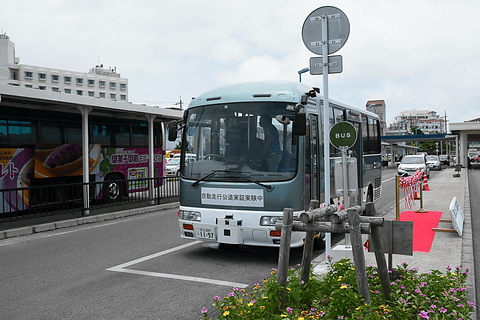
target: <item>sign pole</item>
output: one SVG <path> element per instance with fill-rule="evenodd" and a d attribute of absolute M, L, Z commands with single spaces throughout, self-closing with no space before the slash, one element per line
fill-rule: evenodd
<path fill-rule="evenodd" d="M 318 55 L 322 55 L 321 62 L 317 59 L 313 58 L 310 59 L 310 74 L 317 74 L 321 71 L 323 75 L 323 107 L 318 106 L 321 112 L 323 108 L 324 154 L 324 193 L 325 197 L 324 201 L 325 205 L 330 205 L 331 195 L 331 181 L 330 146 L 328 134 L 330 130 L 329 116 L 328 77 L 329 72 L 334 73 L 340 73 L 343 69 L 341 56 L 331 56 L 331 68 L 329 68 L 329 54 L 332 54 L 339 50 L 345 43 L 348 37 L 350 30 L 350 26 L 347 16 L 339 9 L 332 6 L 324 6 L 312 11 L 305 21 L 302 30 L 302 39 L 307 48 L 312 52 Z M 331 233 L 325 233 L 325 240 L 326 256 L 331 255 Z"/>
<path fill-rule="evenodd" d="M 346 210 L 350 207 L 349 200 L 349 188 L 348 179 L 347 158 L 347 152 L 348 148 L 346 146 L 342 146 L 341 148 L 342 160 L 343 182 L 343 191 L 344 205 L 344 209 Z M 349 233 L 345 233 L 345 247 L 349 247 L 351 246 L 350 235 Z"/>
<path fill-rule="evenodd" d="M 322 47 L 323 69 L 323 95 L 324 99 L 323 104 L 323 122 L 324 142 L 323 140 L 324 148 L 324 175 L 325 197 L 325 204 L 326 206 L 330 205 L 330 149 L 330 144 L 328 132 L 330 131 L 329 124 L 329 110 L 328 87 L 328 14 L 323 14 L 321 18 L 322 20 Z M 331 233 L 325 233 L 325 248 L 327 257 L 331 255 Z"/>

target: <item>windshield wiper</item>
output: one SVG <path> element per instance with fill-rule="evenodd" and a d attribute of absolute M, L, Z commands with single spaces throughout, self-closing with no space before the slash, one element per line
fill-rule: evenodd
<path fill-rule="evenodd" d="M 270 185 L 264 184 L 257 181 L 253 180 L 243 177 L 238 177 L 244 180 L 245 181 L 249 182 L 254 183 L 267 189 L 268 192 L 270 192 L 275 188 Z"/>
<path fill-rule="evenodd" d="M 190 185 L 194 187 L 195 187 L 201 182 L 211 177 L 212 177 L 218 173 L 223 171 L 225 170 L 215 170 L 213 171 L 207 175 L 197 180 Z"/>

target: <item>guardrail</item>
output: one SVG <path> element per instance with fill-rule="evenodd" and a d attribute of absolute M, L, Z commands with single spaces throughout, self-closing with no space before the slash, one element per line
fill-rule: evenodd
<path fill-rule="evenodd" d="M 85 183 L 56 184 L 50 185 L 5 189 L 0 189 L 0 222 L 14 221 L 67 213 L 77 211 L 83 214 L 85 210 L 111 206 L 118 206 L 136 203 L 158 204 L 176 201 L 179 197 L 179 179 L 175 177 L 157 177 L 151 178 L 128 180 L 114 180 L 88 183 L 90 199 L 87 209 L 84 205 L 83 190 Z M 107 190 L 112 181 L 119 186 L 118 195 L 113 199 L 107 196 Z"/>

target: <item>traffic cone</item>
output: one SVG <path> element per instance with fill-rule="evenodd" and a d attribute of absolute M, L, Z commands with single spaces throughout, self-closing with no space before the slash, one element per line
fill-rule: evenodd
<path fill-rule="evenodd" d="M 429 189 L 427 178 L 426 171 L 424 174 L 424 180 L 422 186 L 422 190 L 425 191 L 431 191 L 431 189 Z"/>

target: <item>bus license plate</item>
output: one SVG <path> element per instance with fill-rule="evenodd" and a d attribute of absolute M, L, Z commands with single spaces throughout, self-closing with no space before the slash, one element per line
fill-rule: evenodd
<path fill-rule="evenodd" d="M 215 234 L 213 230 L 212 229 L 204 228 L 197 228 L 196 231 L 196 236 L 199 238 L 211 239 L 215 239 Z"/>

